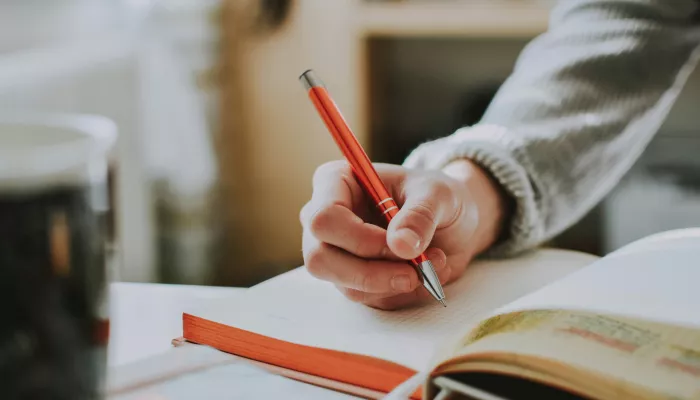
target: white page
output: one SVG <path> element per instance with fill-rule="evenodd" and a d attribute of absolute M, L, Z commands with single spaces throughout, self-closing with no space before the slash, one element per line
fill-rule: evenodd
<path fill-rule="evenodd" d="M 216 305 L 191 313 L 207 319 L 290 342 L 379 357 L 420 371 L 430 361 L 437 346 L 445 345 L 445 339 L 459 333 L 466 333 L 463 327 L 494 309 L 566 275 L 594 261 L 595 257 L 580 253 L 557 250 L 541 250 L 513 260 L 473 263 L 459 280 L 445 287 L 448 308 L 444 308 L 434 300 L 421 307 L 399 311 L 381 311 L 347 300 L 330 284 L 311 277 L 303 267 L 272 279 L 249 290 L 245 296 L 237 297 L 228 304 L 218 301 Z"/>
<path fill-rule="evenodd" d="M 684 229 L 658 235 L 637 241 L 601 259 L 590 266 L 570 275 L 554 284 L 530 294 L 494 312 L 494 314 L 525 310 L 554 308 L 614 314 L 647 319 L 653 321 L 700 328 L 700 229 Z"/>

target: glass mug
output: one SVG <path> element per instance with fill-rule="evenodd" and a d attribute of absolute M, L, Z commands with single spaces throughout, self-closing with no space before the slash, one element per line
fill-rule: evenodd
<path fill-rule="evenodd" d="M 0 399 L 58 399 L 62 400 L 101 399 L 107 370 L 107 346 L 109 334 L 107 268 L 107 220 L 109 208 L 107 181 L 108 156 L 116 138 L 116 129 L 111 120 L 96 116 L 78 115 L 0 115 Z"/>

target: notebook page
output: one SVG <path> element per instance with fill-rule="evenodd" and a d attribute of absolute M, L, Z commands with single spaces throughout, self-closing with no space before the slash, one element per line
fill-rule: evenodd
<path fill-rule="evenodd" d="M 445 344 L 445 339 L 464 332 L 465 326 L 475 323 L 477 318 L 500 306 L 566 275 L 595 260 L 594 256 L 560 250 L 541 250 L 516 259 L 504 261 L 483 261 L 473 263 L 460 279 L 445 287 L 448 308 L 433 301 L 416 308 L 397 311 L 381 311 L 348 301 L 330 284 L 311 277 L 303 267 L 272 279 L 249 290 L 246 294 L 227 304 L 220 302 L 204 309 L 190 312 L 200 317 L 289 342 L 378 357 L 418 370 L 424 368 L 431 359 L 437 347 Z"/>
<path fill-rule="evenodd" d="M 689 327 L 700 328 L 700 254 L 700 229 L 683 229 L 637 241 L 597 261 L 587 268 L 571 274 L 557 283 L 530 294 L 494 312 L 496 314 L 525 310 L 553 308 L 614 314 Z"/>

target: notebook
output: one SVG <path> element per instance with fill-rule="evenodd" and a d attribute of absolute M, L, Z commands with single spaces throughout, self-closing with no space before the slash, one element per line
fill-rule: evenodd
<path fill-rule="evenodd" d="M 366 398 L 389 396 L 394 398 L 435 399 L 445 378 L 502 398 L 577 398 L 700 399 L 700 263 L 700 230 L 682 230 L 656 235 L 633 243 L 602 258 L 564 250 L 542 249 L 508 260 L 475 261 L 460 279 L 445 287 L 448 308 L 430 301 L 413 308 L 397 311 L 380 311 L 345 299 L 333 286 L 310 276 L 303 267 L 272 279 L 251 289 L 235 303 L 220 302 L 183 315 L 183 338 L 188 342 L 244 357 L 291 378 Z"/>

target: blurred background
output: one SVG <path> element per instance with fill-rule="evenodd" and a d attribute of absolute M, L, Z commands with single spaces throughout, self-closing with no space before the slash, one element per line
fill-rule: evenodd
<path fill-rule="evenodd" d="M 60 111 L 103 115 L 115 121 L 120 131 L 111 171 L 112 215 L 116 278 L 124 281 L 249 286 L 303 264 L 298 213 L 311 194 L 311 176 L 320 163 L 342 158 L 297 81 L 298 74 L 313 67 L 324 81 L 374 161 L 401 163 L 415 145 L 477 121 L 527 42 L 545 30 L 552 1 L 522 0 L 414 0 L 392 1 L 344 0 L 0 0 L 0 106 L 5 110 Z M 551 244 L 602 255 L 642 236 L 665 229 L 700 225 L 700 170 L 697 106 L 700 102 L 700 71 L 695 72 L 654 142 L 620 186 L 582 221 Z"/>

